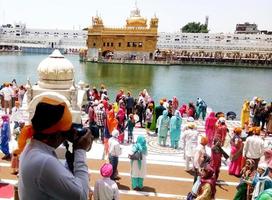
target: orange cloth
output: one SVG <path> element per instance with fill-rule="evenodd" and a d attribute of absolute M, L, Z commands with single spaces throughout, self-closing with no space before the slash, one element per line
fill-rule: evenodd
<path fill-rule="evenodd" d="M 118 121 L 115 117 L 114 110 L 112 110 L 114 109 L 110 110 L 107 116 L 107 125 L 110 135 L 114 129 L 117 129 Z"/>
<path fill-rule="evenodd" d="M 33 131 L 32 125 L 27 125 L 23 127 L 20 134 L 18 138 L 18 154 L 20 155 L 24 148 L 26 144 L 28 139 L 32 138 L 32 137 L 34 133 L 34 129 Z"/>
<path fill-rule="evenodd" d="M 206 145 L 208 144 L 208 138 L 204 136 L 202 136 L 201 139 L 200 143 L 205 146 Z"/>
<path fill-rule="evenodd" d="M 62 117 L 57 123 L 50 127 L 42 131 L 43 134 L 50 134 L 55 133 L 61 131 L 67 131 L 71 128 L 72 122 L 72 117 L 71 113 L 68 108 L 65 102 L 61 102 L 47 97 L 45 97 L 40 101 L 46 103 L 53 105 L 62 105 L 65 107 L 64 110 Z M 19 153 L 17 154 L 20 155 L 22 151 L 23 151 L 28 139 L 31 139 L 35 133 L 35 130 L 34 130 L 32 125 L 27 125 L 23 127 L 20 134 L 18 138 L 18 149 L 14 150 Z"/>
<path fill-rule="evenodd" d="M 235 127 L 234 130 L 233 130 L 236 135 L 240 135 L 242 131 L 242 128 L 238 127 Z"/>
<path fill-rule="evenodd" d="M 54 125 L 42 131 L 42 133 L 47 134 L 56 133 L 54 132 L 61 131 L 66 131 L 70 130 L 72 123 L 72 117 L 71 113 L 68 108 L 65 102 L 61 102 L 50 98 L 45 97 L 40 101 L 46 103 L 53 105 L 62 105 L 66 108 L 64 108 L 64 112 L 62 118 Z"/>

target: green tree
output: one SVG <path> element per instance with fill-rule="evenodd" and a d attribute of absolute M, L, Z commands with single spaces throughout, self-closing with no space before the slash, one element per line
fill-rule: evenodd
<path fill-rule="evenodd" d="M 182 27 L 182 32 L 187 33 L 207 33 L 210 31 L 207 29 L 207 25 L 203 24 L 202 25 L 199 21 L 198 23 L 194 22 L 191 22 Z"/>

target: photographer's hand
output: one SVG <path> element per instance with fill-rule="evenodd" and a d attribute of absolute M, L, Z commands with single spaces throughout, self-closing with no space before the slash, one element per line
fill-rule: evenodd
<path fill-rule="evenodd" d="M 87 129 L 87 133 L 78 139 L 80 140 L 76 141 L 78 142 L 74 144 L 74 148 L 75 150 L 78 149 L 82 149 L 88 151 L 91 149 L 93 140 L 94 138 L 90 130 L 91 129 Z"/>

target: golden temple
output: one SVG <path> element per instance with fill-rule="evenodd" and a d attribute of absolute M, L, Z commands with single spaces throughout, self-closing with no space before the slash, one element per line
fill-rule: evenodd
<path fill-rule="evenodd" d="M 152 19 L 151 17 L 149 28 L 147 24 L 147 20 L 141 16 L 139 9 L 135 5 L 135 8 L 131 11 L 130 16 L 126 21 L 126 26 L 123 28 L 109 28 L 104 26 L 102 18 L 97 15 L 92 18 L 92 26 L 88 28 L 87 49 L 88 47 L 88 60 L 95 60 L 99 58 L 103 58 L 110 59 L 114 56 L 114 59 L 152 59 L 156 49 L 158 33 L 158 19 L 155 15 Z"/>

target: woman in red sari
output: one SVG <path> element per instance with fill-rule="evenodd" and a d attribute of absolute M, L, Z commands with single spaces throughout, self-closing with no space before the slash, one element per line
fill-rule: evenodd
<path fill-rule="evenodd" d="M 240 176 L 241 168 L 242 157 L 243 147 L 243 143 L 241 137 L 240 137 L 242 130 L 240 127 L 236 127 L 233 132 L 234 132 L 234 135 L 230 143 L 231 145 L 230 161 L 231 160 L 229 167 L 229 171 L 228 169 L 230 175 L 239 176 Z"/>
<path fill-rule="evenodd" d="M 215 112 L 211 112 L 209 116 L 206 118 L 205 125 L 205 129 L 206 135 L 208 139 L 208 146 L 211 147 L 212 147 L 213 140 L 215 132 L 215 125 L 217 121 L 217 118 L 215 116 Z"/>

